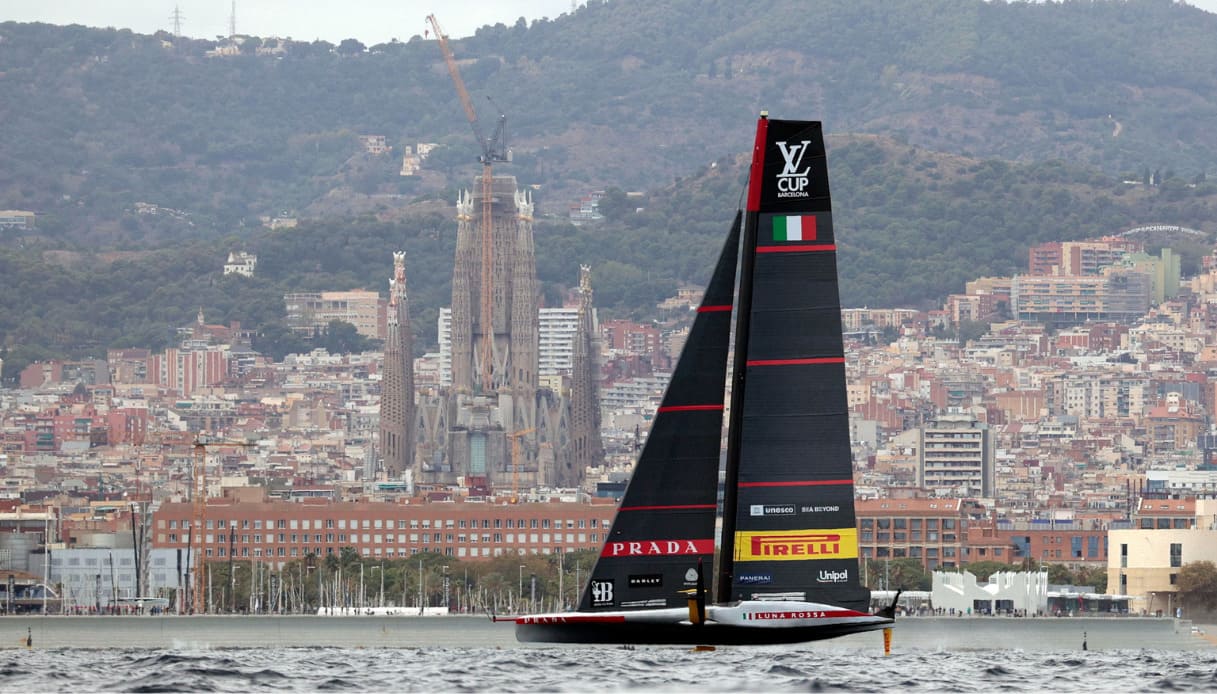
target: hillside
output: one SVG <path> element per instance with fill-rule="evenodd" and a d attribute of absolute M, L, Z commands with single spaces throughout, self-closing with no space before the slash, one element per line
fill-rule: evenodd
<path fill-rule="evenodd" d="M 167 346 L 173 338 L 173 328 L 190 323 L 201 306 L 210 322 L 236 321 L 258 328 L 262 348 L 275 355 L 292 346 L 283 323 L 283 293 L 294 291 L 359 288 L 384 290 L 392 267 L 391 250 L 405 249 L 416 349 L 434 348 L 437 310 L 450 302 L 456 213 L 449 205 L 433 204 L 390 222 L 367 216 L 341 221 L 307 221 L 290 230 L 251 230 L 244 238 L 196 239 L 172 249 L 137 252 L 80 253 L 42 248 L 30 241 L 24 248 L 0 248 L 0 319 L 7 378 L 31 359 L 102 354 L 107 347 Z M 1007 164 L 924 150 L 875 136 L 832 136 L 827 141 L 844 301 L 846 306 L 932 306 L 979 275 L 1016 273 L 1026 267 L 1028 246 L 1041 241 L 1083 238 L 1123 230 L 1150 219 L 1196 228 L 1217 217 L 1217 184 L 1131 184 L 1056 164 Z M 577 280 L 579 263 L 591 264 L 596 301 L 602 316 L 654 317 L 654 305 L 684 283 L 704 284 L 743 189 L 747 157 L 721 159 L 642 199 L 626 199 L 621 189 L 610 189 L 604 208 L 610 218 L 600 225 L 576 228 L 566 223 L 540 220 L 536 228 L 538 272 L 547 304 L 554 306 Z M 255 252 L 260 260 L 255 278 L 220 275 L 227 252 L 238 249 Z M 1194 272 L 1210 245 L 1191 239 L 1150 239 L 1151 246 L 1168 243 L 1184 255 L 1184 272 Z"/>
<path fill-rule="evenodd" d="M 507 115 L 515 162 L 508 168 L 525 183 L 540 185 L 541 211 L 560 215 L 577 197 L 594 188 L 656 189 L 714 160 L 749 148 L 748 122 L 764 107 L 777 117 L 813 117 L 825 121 L 829 133 L 881 134 L 942 152 L 1015 161 L 1061 159 L 1115 176 L 1162 169 L 1188 179 L 1217 170 L 1217 41 L 1217 16 L 1164 0 L 1037 4 L 947 0 L 892 5 L 881 0 L 764 0 L 754 3 L 685 0 L 623 1 L 589 3 L 552 21 L 482 28 L 473 38 L 453 42 L 465 79 L 486 123 L 493 123 L 491 96 Z M 44 231 L 66 242 L 125 246 L 236 232 L 285 209 L 309 217 L 341 216 L 353 209 L 398 209 L 420 196 L 443 194 L 472 180 L 477 152 L 434 39 L 369 47 L 286 41 L 283 53 L 255 55 L 260 39 L 251 36 L 236 57 L 205 57 L 216 42 L 73 27 L 3 23 L 0 37 L 0 208 L 34 209 L 46 215 Z M 417 180 L 396 176 L 401 148 L 419 142 L 442 143 L 429 168 L 440 176 Z M 384 134 L 396 153 L 369 163 L 359 147 L 359 134 Z M 148 224 L 133 212 L 137 201 L 185 212 L 185 219 Z"/>
<path fill-rule="evenodd" d="M 907 6 L 871 0 L 720 2 L 592 2 L 552 21 L 489 27 L 454 45 L 466 81 L 487 123 L 494 118 L 488 95 L 507 113 L 514 161 L 496 169 L 536 188 L 538 269 L 550 304 L 576 279 L 578 263 L 592 263 L 597 303 L 605 314 L 644 317 L 680 284 L 703 282 L 745 181 L 740 155 L 749 150 L 756 111 L 825 120 L 845 304 L 931 306 L 975 276 L 1017 273 L 1031 243 L 1089 237 L 1156 222 L 1217 232 L 1217 132 L 1211 127 L 1217 107 L 1217 16 L 1163 0 L 1042 4 L 939 0 Z M 368 46 L 286 42 L 279 54 L 257 55 L 260 39 L 248 37 L 235 57 L 207 57 L 215 41 L 11 22 L 0 26 L 0 207 L 39 212 L 33 232 L 0 231 L 0 350 L 7 377 L 31 359 L 96 354 L 110 346 L 165 346 L 202 305 L 210 321 L 257 325 L 272 353 L 283 349 L 282 293 L 312 289 L 386 286 L 392 250 L 405 248 L 418 346 L 433 342 L 435 312 L 449 301 L 455 223 L 452 199 L 476 175 L 475 146 L 434 40 Z M 568 204 L 594 188 L 609 190 L 604 224 L 576 229 L 564 221 Z M 218 276 L 224 258 L 233 249 L 260 255 L 254 280 Z M 403 146 L 440 142 L 419 177 L 398 176 Z M 358 136 L 383 133 L 395 152 L 379 156 L 364 152 Z M 258 219 L 286 212 L 302 221 L 294 230 L 268 231 Z M 1173 241 L 1193 265 L 1204 246 Z"/>

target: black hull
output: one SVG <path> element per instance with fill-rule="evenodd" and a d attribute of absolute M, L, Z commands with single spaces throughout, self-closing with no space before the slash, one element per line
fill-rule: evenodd
<path fill-rule="evenodd" d="M 640 622 L 607 623 L 553 623 L 516 625 L 516 638 L 521 642 L 644 645 L 770 645 L 799 643 L 830 639 L 857 633 L 880 630 L 894 625 L 893 620 L 860 624 L 843 624 L 780 628 L 750 627 L 719 624 L 694 625 L 690 624 L 660 624 Z"/>

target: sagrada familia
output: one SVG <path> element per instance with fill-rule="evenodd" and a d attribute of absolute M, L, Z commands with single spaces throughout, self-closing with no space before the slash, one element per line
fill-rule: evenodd
<path fill-rule="evenodd" d="M 518 189 L 514 176 L 494 176 L 488 187 L 480 178 L 473 191 L 457 195 L 458 226 L 451 309 L 451 387 L 421 396 L 415 393 L 404 252 L 395 252 L 390 290 L 380 412 L 379 452 L 387 479 L 400 479 L 410 470 L 416 485 L 451 485 L 463 480 L 466 486 L 492 489 L 568 488 L 581 486 L 588 468 L 603 465 L 598 388 L 598 339 L 593 310 L 589 267 L 580 267 L 578 325 L 572 347 L 572 373 L 559 391 L 541 387 L 538 375 L 538 285 L 533 234 L 533 204 L 529 194 Z M 488 211 L 490 223 L 482 221 Z"/>

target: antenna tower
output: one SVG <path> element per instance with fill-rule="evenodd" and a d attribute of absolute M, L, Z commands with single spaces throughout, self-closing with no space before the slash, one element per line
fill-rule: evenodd
<path fill-rule="evenodd" d="M 174 36 L 179 37 L 181 36 L 181 21 L 183 17 L 179 7 L 175 5 L 174 10 L 170 17 L 173 21 L 173 32 Z"/>
<path fill-rule="evenodd" d="M 229 22 L 230 38 L 236 36 L 236 4 L 235 0 L 232 0 L 231 7 L 230 20 Z"/>

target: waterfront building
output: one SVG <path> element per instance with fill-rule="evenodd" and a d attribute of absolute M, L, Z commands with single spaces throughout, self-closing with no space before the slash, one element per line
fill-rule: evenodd
<path fill-rule="evenodd" d="M 242 502 L 229 498 L 208 499 L 201 530 L 190 540 L 194 504 L 177 502 L 164 503 L 153 514 L 153 547 L 170 550 L 201 549 L 204 560 L 233 558 L 265 560 L 276 568 L 309 555 L 339 554 L 343 547 L 353 547 L 360 557 L 397 559 L 428 551 L 463 559 L 491 558 L 508 554 L 547 554 L 601 548 L 617 507 L 609 500 L 591 503 L 551 501 L 512 504 L 502 501 L 479 501 L 457 498 L 433 501 L 414 498 L 407 503 L 375 502 L 342 502 L 313 498 L 298 502 L 282 501 Z"/>
<path fill-rule="evenodd" d="M 971 572 L 965 570 L 961 572 L 933 571 L 931 599 L 935 608 L 958 614 L 993 614 L 1017 612 L 1031 615 L 1044 614 L 1048 607 L 1048 575 L 1046 570 L 1033 572 L 994 572 L 985 584 L 980 584 Z"/>
<path fill-rule="evenodd" d="M 877 560 L 910 558 L 919 560 L 928 570 L 960 567 L 963 555 L 966 517 L 963 511 L 963 502 L 959 499 L 859 499 L 854 502 L 858 525 L 860 558 L 864 560 Z"/>
<path fill-rule="evenodd" d="M 1178 578 L 1181 568 L 1186 564 L 1198 561 L 1217 562 L 1217 529 L 1207 526 L 1184 529 L 1141 529 L 1111 530 L 1109 538 L 1111 549 L 1107 565 L 1109 590 L 1116 589 L 1119 593 L 1131 596 L 1130 609 L 1151 614 L 1172 614 L 1179 605 L 1178 592 Z"/>

